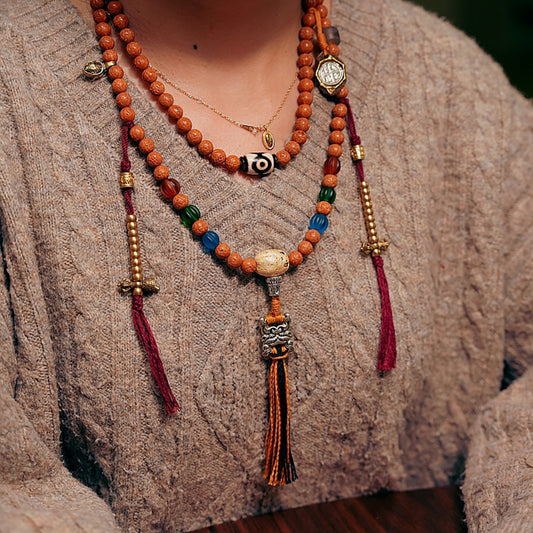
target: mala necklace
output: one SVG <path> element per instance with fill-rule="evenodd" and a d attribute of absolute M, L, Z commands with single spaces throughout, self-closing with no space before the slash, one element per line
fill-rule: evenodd
<path fill-rule="evenodd" d="M 273 249 L 261 251 L 253 258 L 245 258 L 230 249 L 201 217 L 200 211 L 181 190 L 180 184 L 170 174 L 152 140 L 146 136 L 144 128 L 134 123 L 135 115 L 122 68 L 116 64 L 118 57 L 107 19 L 113 15 L 113 22 L 139 69 L 139 57 L 143 58 L 142 78 L 150 85 L 150 92 L 159 95 L 159 102 L 176 121 L 179 130 L 186 130 L 187 140 L 203 155 L 217 160 L 229 170 L 237 170 L 237 156 L 217 155 L 210 142 L 202 140 L 201 132 L 192 129 L 191 121 L 182 116 L 182 110 L 176 111 L 172 96 L 164 91 L 164 85 L 157 80 L 157 73 L 149 64 L 148 59 L 140 55 L 141 47 L 135 40 L 119 1 L 90 0 L 104 61 L 93 61 L 84 67 L 84 72 L 90 79 L 106 72 L 111 80 L 122 122 L 122 155 L 120 185 L 125 200 L 131 267 L 131 279 L 125 278 L 118 285 L 122 292 L 132 292 L 132 314 L 137 335 L 148 356 L 153 376 L 160 390 L 166 412 L 173 415 L 179 408 L 165 374 L 156 343 L 143 310 L 143 294 L 160 290 L 153 278 L 143 278 L 137 223 L 132 199 L 134 183 L 128 151 L 130 139 L 138 143 L 139 151 L 144 154 L 164 197 L 171 200 L 182 222 L 202 243 L 204 247 L 233 270 L 239 269 L 245 275 L 257 274 L 265 278 L 271 300 L 270 312 L 261 321 L 261 351 L 270 364 L 268 381 L 269 389 L 269 418 L 265 443 L 266 457 L 264 476 L 270 485 L 283 485 L 297 479 L 290 443 L 290 412 L 287 358 L 293 347 L 289 314 L 281 312 L 280 288 L 283 274 L 291 267 L 298 267 L 319 242 L 329 223 L 327 216 L 336 198 L 337 175 L 341 167 L 339 158 L 342 153 L 343 130 L 348 122 L 352 158 L 358 180 L 368 239 L 361 245 L 361 251 L 372 258 L 376 270 L 382 305 L 381 336 L 377 369 L 381 372 L 393 369 L 396 363 L 396 340 L 388 289 L 381 254 L 390 244 L 378 238 L 368 183 L 365 179 L 363 166 L 364 152 L 347 95 L 345 66 L 338 58 L 340 40 L 337 31 L 327 19 L 327 10 L 320 0 L 303 0 L 307 12 L 303 15 L 298 58 L 300 99 L 307 101 L 299 105 L 293 138 L 308 129 L 314 77 L 323 93 L 336 100 L 330 125 L 329 147 L 315 213 L 309 221 L 309 228 L 296 250 L 289 252 Z M 312 40 L 315 30 L 320 52 L 313 70 Z M 289 141 L 285 147 L 290 159 L 288 147 L 303 144 L 303 142 Z M 130 52 L 134 46 L 138 53 Z"/>

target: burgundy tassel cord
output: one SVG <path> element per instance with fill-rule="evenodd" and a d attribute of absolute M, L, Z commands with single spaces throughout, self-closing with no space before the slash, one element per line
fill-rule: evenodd
<path fill-rule="evenodd" d="M 380 371 L 389 371 L 396 367 L 396 361 L 397 355 L 395 330 L 387 280 L 383 265 L 383 260 L 380 254 L 389 244 L 386 242 L 380 242 L 376 240 L 374 245 L 370 242 L 363 245 L 368 245 L 368 249 L 362 251 L 372 254 L 372 260 L 376 270 L 377 277 L 381 298 L 382 315 L 381 328 L 381 334 L 377 369 Z M 340 98 L 340 101 L 347 106 L 348 112 L 346 116 L 349 130 L 350 140 L 352 148 L 352 154 L 354 149 L 360 147 L 362 150 L 361 140 L 356 131 L 355 119 L 348 98 Z M 366 194 L 369 195 L 368 188 L 365 178 L 363 164 L 364 150 L 362 155 L 353 158 L 357 174 L 360 181 L 360 191 L 363 192 L 366 187 Z M 367 214 L 365 208 L 365 219 L 367 223 L 367 230 L 369 230 Z"/>
<path fill-rule="evenodd" d="M 164 370 L 157 344 L 143 310 L 143 285 L 136 290 L 134 279 L 126 281 L 126 289 L 133 288 L 132 305 L 133 322 L 139 341 L 147 354 L 152 374 L 161 393 L 165 410 L 168 415 L 176 413 L 180 408 L 173 394 Z M 121 173 L 130 173 L 131 167 L 128 153 L 129 141 L 129 131 L 134 124 L 130 122 L 123 125 L 121 134 L 122 150 Z M 130 248 L 132 244 L 130 224 L 134 226 L 136 236 L 136 221 L 132 197 L 133 181 L 130 186 L 121 188 L 124 197 L 128 221 L 128 231 L 130 238 Z M 150 287 L 155 287 L 155 282 Z M 121 288 L 124 292 L 124 284 Z"/>

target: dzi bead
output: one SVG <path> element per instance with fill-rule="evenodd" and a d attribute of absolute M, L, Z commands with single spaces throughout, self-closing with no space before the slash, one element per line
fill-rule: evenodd
<path fill-rule="evenodd" d="M 262 177 L 271 173 L 274 169 L 277 163 L 277 157 L 273 154 L 261 152 L 255 152 L 253 153 L 248 153 L 240 158 L 241 165 L 240 166 L 240 170 L 248 174 Z"/>

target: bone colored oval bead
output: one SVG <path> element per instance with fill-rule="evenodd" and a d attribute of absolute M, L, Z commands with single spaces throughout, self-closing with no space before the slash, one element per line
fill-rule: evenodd
<path fill-rule="evenodd" d="M 255 260 L 257 264 L 257 268 L 256 272 L 260 275 L 266 277 L 273 277 L 282 275 L 289 269 L 290 265 L 288 254 L 285 251 L 277 249 L 268 249 L 258 253 L 255 257 Z"/>

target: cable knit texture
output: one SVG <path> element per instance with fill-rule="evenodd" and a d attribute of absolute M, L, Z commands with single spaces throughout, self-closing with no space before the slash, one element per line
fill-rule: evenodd
<path fill-rule="evenodd" d="M 533 530 L 533 374 L 532 275 L 533 209 L 531 186 L 533 113 L 530 106 L 507 82 L 500 68 L 455 28 L 401 0 L 355 0 L 335 2 L 333 18 L 342 35 L 342 55 L 347 64 L 351 99 L 367 154 L 365 164 L 380 234 L 392 243 L 384 258 L 398 338 L 398 368 L 381 378 L 376 371 L 380 317 L 379 291 L 372 261 L 358 252 L 366 231 L 352 167 L 346 149 L 329 230 L 303 265 L 287 275 L 283 290 L 284 309 L 292 315 L 296 350 L 289 362 L 294 456 L 300 480 L 284 488 L 268 488 L 262 479 L 266 407 L 266 367 L 260 355 L 257 319 L 268 311 L 268 297 L 260 280 L 232 273 L 205 254 L 161 195 L 142 159 L 131 150 L 144 271 L 158 279 L 162 292 L 146 299 L 145 309 L 182 412 L 166 417 L 131 321 L 130 297 L 119 294 L 115 284 L 130 271 L 124 210 L 118 183 L 121 126 L 108 81 L 86 82 L 79 74 L 82 64 L 100 55 L 93 31 L 66 0 L 19 0 L 0 3 L 1 34 L 5 45 L 0 62 L 0 215 L 3 259 L 0 318 L 0 532 L 178 532 L 262 512 L 390 489 L 402 490 L 461 482 L 466 457 L 465 500 L 470 532 L 518 532 Z M 301 240 L 315 205 L 326 150 L 331 103 L 316 95 L 309 140 L 289 167 L 247 187 L 199 157 L 144 94 L 131 87 L 138 120 L 156 142 L 173 174 L 216 232 L 244 257 L 272 247 L 290 250 Z M 512 385 L 500 393 L 503 374 Z"/>

